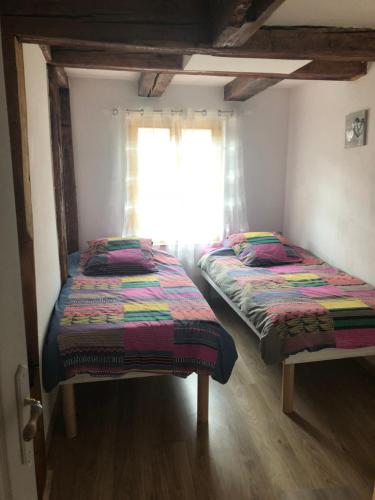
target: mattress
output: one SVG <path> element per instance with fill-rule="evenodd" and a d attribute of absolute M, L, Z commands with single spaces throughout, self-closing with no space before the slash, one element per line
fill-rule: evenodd
<path fill-rule="evenodd" d="M 185 377 L 192 373 L 208 374 L 221 383 L 227 382 L 237 357 L 235 345 L 232 338 L 221 326 L 207 303 L 197 288 L 189 278 L 176 258 L 163 251 L 155 250 L 157 272 L 137 275 L 105 276 L 84 276 L 78 253 L 71 256 L 68 278 L 62 289 L 57 302 L 43 350 L 43 384 L 48 392 L 60 382 L 80 374 L 117 377 L 132 371 L 166 372 L 178 376 Z"/>
<path fill-rule="evenodd" d="M 249 267 L 241 263 L 231 249 L 216 250 L 203 256 L 198 265 L 253 324 L 260 338 L 260 353 L 264 361 L 269 364 L 281 361 L 289 355 L 305 350 L 313 351 L 328 347 L 347 349 L 375 346 L 375 289 L 370 285 L 330 265 L 299 247 L 295 247 L 300 253 L 303 262 L 297 264 L 266 267 Z"/>

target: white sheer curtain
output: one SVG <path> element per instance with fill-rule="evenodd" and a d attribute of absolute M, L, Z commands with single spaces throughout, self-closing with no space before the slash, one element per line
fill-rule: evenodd
<path fill-rule="evenodd" d="M 182 260 L 189 273 L 194 277 L 195 264 L 204 246 L 221 239 L 228 234 L 246 229 L 246 211 L 243 181 L 241 148 L 237 128 L 237 117 L 229 113 L 185 111 L 181 112 L 145 110 L 141 112 L 129 112 L 125 113 L 126 169 L 126 194 L 124 234 L 135 234 L 152 238 L 155 244 L 163 245 Z"/>
<path fill-rule="evenodd" d="M 225 237 L 233 233 L 248 231 L 247 208 L 244 178 L 243 150 L 239 125 L 239 121 L 237 115 L 233 113 L 224 115 L 223 120 L 223 126 L 222 159 L 224 167 L 224 227 L 223 236 Z"/>

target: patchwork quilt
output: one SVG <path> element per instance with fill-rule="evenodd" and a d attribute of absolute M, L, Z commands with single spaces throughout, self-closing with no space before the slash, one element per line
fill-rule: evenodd
<path fill-rule="evenodd" d="M 153 372 L 167 371 L 175 375 L 185 377 L 193 372 L 210 375 L 222 384 L 228 380 L 237 357 L 235 345 L 229 334 L 221 327 L 204 298 L 186 274 L 176 258 L 164 252 L 155 250 L 157 272 L 137 275 L 99 276 L 87 276 L 82 273 L 84 261 L 71 266 L 69 277 L 61 292 L 51 323 L 43 353 L 43 381 L 46 390 L 50 390 L 61 381 L 80 374 L 87 374 L 95 376 L 118 376 L 130 371 L 145 370 Z"/>
<path fill-rule="evenodd" d="M 348 348 L 375 346 L 375 289 L 365 282 L 331 266 L 302 249 L 292 247 L 299 250 L 303 262 L 291 264 L 267 267 L 247 267 L 229 249 L 217 250 L 202 257 L 199 265 L 240 309 L 252 323 L 260 336 L 260 349 L 262 358 L 269 364 L 281 361 L 290 354 L 305 350 L 313 351 L 327 347 Z"/>

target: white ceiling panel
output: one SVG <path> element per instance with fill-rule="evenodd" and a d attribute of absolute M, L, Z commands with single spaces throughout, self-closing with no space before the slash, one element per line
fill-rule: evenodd
<path fill-rule="evenodd" d="M 233 77 L 213 76 L 191 75 L 186 75 L 178 74 L 180 75 L 175 75 L 170 85 L 191 85 L 206 86 L 219 87 L 223 86 L 230 81 L 233 80 Z"/>
<path fill-rule="evenodd" d="M 134 82 L 138 81 L 140 73 L 135 72 L 111 70 L 81 69 L 79 68 L 66 68 L 66 70 L 68 77 L 79 78 L 104 79 L 114 79 Z M 188 85 L 207 86 L 218 87 L 223 86 L 230 81 L 233 80 L 233 77 L 211 76 L 191 75 L 175 75 L 170 85 Z"/>
<path fill-rule="evenodd" d="M 185 59 L 185 64 L 184 69 L 194 71 L 221 71 L 244 72 L 271 73 L 277 73 L 288 74 L 295 71 L 312 61 L 309 60 L 292 60 L 270 59 L 259 59 L 255 58 L 251 59 L 244 58 L 220 57 L 205 55 L 194 55 Z"/>
<path fill-rule="evenodd" d="M 140 73 L 128 71 L 112 70 L 92 69 L 70 68 L 66 68 L 66 71 L 69 77 L 86 78 L 109 79 L 116 79 L 130 81 L 137 81 Z"/>
<path fill-rule="evenodd" d="M 266 24 L 287 26 L 300 25 L 323 26 L 362 27 L 375 28 L 375 0 L 286 0 L 274 13 L 269 19 Z"/>

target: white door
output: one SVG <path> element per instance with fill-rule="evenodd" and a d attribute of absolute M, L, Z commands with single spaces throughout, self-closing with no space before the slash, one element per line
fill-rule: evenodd
<path fill-rule="evenodd" d="M 30 463 L 22 466 L 15 382 L 16 369 L 20 364 L 27 366 L 26 343 L 25 337 L 20 276 L 15 204 L 13 188 L 11 156 L 5 94 L 2 51 L 0 45 L 0 500 L 37 500 L 34 462 L 32 453 Z"/>

